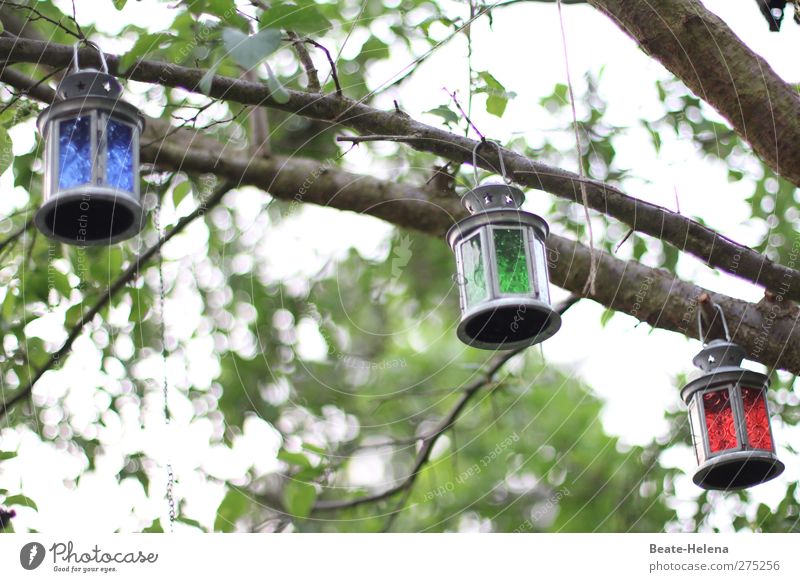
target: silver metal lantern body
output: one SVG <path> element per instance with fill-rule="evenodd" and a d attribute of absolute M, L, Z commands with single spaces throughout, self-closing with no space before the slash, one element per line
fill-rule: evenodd
<path fill-rule="evenodd" d="M 472 215 L 455 224 L 447 233 L 447 239 L 455 254 L 462 316 L 456 334 L 465 344 L 482 349 L 513 349 L 541 342 L 555 334 L 561 326 L 561 316 L 551 308 L 545 242 L 549 229 L 545 219 L 520 209 L 525 195 L 517 188 L 503 183 L 478 186 L 464 195 L 461 202 Z"/>
<path fill-rule="evenodd" d="M 732 490 L 747 488 L 773 479 L 783 472 L 784 465 L 777 457 L 770 423 L 766 393 L 769 386 L 769 378 L 763 374 L 741 368 L 741 363 L 746 354 L 743 348 L 727 340 L 712 340 L 692 361 L 703 371 L 702 375 L 688 383 L 681 391 L 681 395 L 688 407 L 693 442 L 698 464 L 693 480 L 695 484 L 705 489 Z"/>
<path fill-rule="evenodd" d="M 136 107 L 120 99 L 123 88 L 116 78 L 108 74 L 104 59 L 102 72 L 92 69 L 78 69 L 76 46 L 73 71 L 62 80 L 58 90 L 60 100 L 41 113 L 38 119 L 38 128 L 45 141 L 43 204 L 36 214 L 35 222 L 40 231 L 51 239 L 79 246 L 110 244 L 130 238 L 141 230 L 142 210 L 139 187 L 139 140 L 143 125 L 143 117 Z"/>

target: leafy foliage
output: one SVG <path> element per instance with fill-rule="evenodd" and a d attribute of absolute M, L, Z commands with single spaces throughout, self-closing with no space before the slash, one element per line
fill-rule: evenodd
<path fill-rule="evenodd" d="M 459 312 L 451 253 L 441 241 L 394 231 L 368 250 L 354 247 L 287 268 L 274 258 L 286 251 L 275 247 L 272 233 L 300 228 L 312 212 L 242 188 L 207 213 L 164 252 L 166 347 L 174 425 L 206 446 L 196 459 L 183 461 L 181 477 L 198 476 L 217 505 L 210 521 L 188 503 L 179 506 L 179 524 L 216 531 L 383 531 L 649 531 L 702 529 L 710 498 L 700 495 L 691 520 L 676 512 L 675 469 L 661 461 L 675 443 L 657 439 L 645 446 L 629 446 L 603 429 L 603 401 L 567 369 L 559 371 L 532 350 L 515 359 L 473 400 L 457 423 L 443 434 L 413 486 L 380 501 L 332 513 L 314 512 L 315 504 L 377 493 L 407 478 L 423 440 L 488 361 L 485 354 L 462 348 L 453 331 Z M 158 31 L 129 26 L 121 36 L 129 45 L 119 64 L 124 71 L 146 58 L 206 69 L 195 94 L 180 90 L 129 87 L 153 116 L 196 128 L 234 150 L 252 136 L 251 109 L 208 98 L 215 75 L 238 77 L 251 70 L 279 103 L 289 97 L 285 88 L 302 89 L 301 64 L 284 37 L 288 30 L 312 37 L 331 50 L 347 97 L 382 102 L 370 72 L 393 62 L 399 53 L 422 61 L 426 52 L 461 32 L 468 17 L 427 0 L 375 1 L 363 2 L 274 1 L 264 10 L 230 0 L 171 3 L 173 19 Z M 151 262 L 84 327 L 80 349 L 43 378 L 31 402 L 11 409 L 4 435 L 38 432 L 37 438 L 80 461 L 82 468 L 68 486 L 78 487 L 116 450 L 120 488 L 134 483 L 150 500 L 163 497 L 164 442 L 119 438 L 119 433 L 160 430 L 162 399 L 160 274 Z M 3 394 L 13 394 L 31 381 L 87 311 L 158 233 L 150 222 L 138 243 L 83 250 L 52 243 L 25 227 L 41 200 L 41 144 L 38 140 L 25 152 L 0 156 L 0 167 L 18 195 L 0 224 L 0 378 Z M 752 182 L 751 217 L 766 226 L 757 250 L 787 263 L 798 220 L 793 187 L 758 162 L 743 142 L 678 82 L 658 84 L 663 116 L 641 122 L 656 155 L 671 136 L 688 137 L 699 153 L 728 168 L 730 180 Z M 632 172 L 619 164 L 618 139 L 632 129 L 613 125 L 599 91 L 602 71 L 586 77 L 577 120 L 583 151 L 562 144 L 572 131 L 567 86 L 558 83 L 537 105 L 561 125 L 534 147 L 521 138 L 510 145 L 552 165 L 583 164 L 589 177 L 624 186 Z M 270 109 L 270 141 L 275 155 L 296 155 L 346 166 L 329 125 Z M 140 183 L 149 209 L 159 200 L 167 229 L 209 194 L 207 175 L 168 176 L 150 171 Z M 738 530 L 796 531 L 799 499 L 793 484 L 774 513 L 743 495 L 730 520 Z M 391 166 L 395 181 L 426 182 L 434 160 L 418 151 L 366 149 L 363 155 L 377 167 Z M 15 128 L 28 127 L 41 105 L 4 90 L 0 127 L 0 151 L 10 152 Z M 477 70 L 469 81 L 491 115 L 502 118 L 516 95 L 511 81 Z M 633 234 L 624 253 L 675 273 L 678 267 L 678 250 Z M 53 42 L 72 44 L 74 23 L 50 1 L 43 0 L 35 8 L 63 25 L 33 24 Z M 576 204 L 559 200 L 550 204 L 555 228 L 584 238 L 586 225 Z M 781 420 L 794 427 L 799 419 L 792 378 L 774 394 Z M 30 515 L 38 506 L 21 492 L 0 490 L 0 504 Z M 598 216 L 604 248 L 612 252 L 624 236 L 615 222 Z M 448 102 L 426 112 L 455 131 L 465 123 Z M 141 531 L 163 531 L 165 517 L 130 510 Z M 313 53 L 325 92 L 334 90 L 322 53 Z M 678 443 L 689 443 L 682 411 L 670 420 Z M 0 468 L 23 462 L 21 453 L 0 451 Z M 100 44 L 108 38 L 99 25 L 82 29 Z M 341 217 L 327 210 L 316 224 L 334 225 Z M 134 3 L 115 0 L 110 4 L 122 14 Z M 19 65 L 21 73 L 42 75 L 35 66 Z M 349 225 L 328 235 L 346 237 Z M 358 221 L 353 230 L 375 225 Z"/>

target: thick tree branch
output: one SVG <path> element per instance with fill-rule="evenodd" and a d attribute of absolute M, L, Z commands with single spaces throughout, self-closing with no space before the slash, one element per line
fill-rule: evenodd
<path fill-rule="evenodd" d="M 800 100 L 797 90 L 782 80 L 764 59 L 747 47 L 720 18 L 705 8 L 700 0 L 661 0 L 657 2 L 642 2 L 638 0 L 588 0 L 591 4 L 607 15 L 639 44 L 646 53 L 659 61 L 701 98 L 718 110 L 730 123 L 741 137 L 750 143 L 757 155 L 778 173 L 800 187 Z"/>
<path fill-rule="evenodd" d="M 70 330 L 67 338 L 63 345 L 53 354 L 45 364 L 35 371 L 33 375 L 26 385 L 20 388 L 9 398 L 0 404 L 0 419 L 6 416 L 13 407 L 30 396 L 33 387 L 46 372 L 54 368 L 69 354 L 75 341 L 82 333 L 84 328 L 111 300 L 115 295 L 137 276 L 142 266 L 148 262 L 169 240 L 182 231 L 196 219 L 204 215 L 207 210 L 219 203 L 227 192 L 234 187 L 234 183 L 225 180 L 201 205 L 190 214 L 180 219 L 177 224 L 154 244 L 136 257 L 129 266 L 106 290 L 100 297 L 88 310 L 84 312 L 79 320 Z"/>
<path fill-rule="evenodd" d="M 739 244 L 688 218 L 662 207 L 629 196 L 616 187 L 594 180 L 583 180 L 576 174 L 543 164 L 506 149 L 503 154 L 509 176 L 519 185 L 546 191 L 580 204 L 580 182 L 586 185 L 589 204 L 592 208 L 619 220 L 638 231 L 660 239 L 703 260 L 710 266 L 749 280 L 789 299 L 800 300 L 800 272 L 773 262 L 751 249 Z M 438 155 L 459 163 L 471 163 L 475 141 L 416 121 L 404 115 L 381 111 L 346 98 L 329 95 L 313 95 L 300 91 L 288 91 L 289 99 L 285 104 L 274 101 L 265 85 L 225 77 L 216 76 L 210 92 L 211 97 L 253 105 L 263 105 L 350 127 L 365 135 L 386 134 L 419 150 Z M 0 38 L 0 59 L 45 63 L 52 66 L 67 66 L 72 59 L 72 47 L 28 40 Z M 122 76 L 135 80 L 194 90 L 206 71 L 151 61 L 140 61 Z M 498 166 L 497 153 L 488 151 L 478 157 L 479 166 L 494 172 Z M 80 53 L 80 59 L 88 66 L 99 63 L 96 51 L 87 48 Z M 106 55 L 111 72 L 118 74 L 118 56 Z"/>
<path fill-rule="evenodd" d="M 214 149 L 206 146 L 188 149 L 171 143 L 142 149 L 142 159 L 165 169 L 193 172 L 210 172 L 245 185 L 252 185 L 270 193 L 273 197 L 296 204 L 309 203 L 375 216 L 399 226 L 441 237 L 453 223 L 467 214 L 455 195 L 429 187 L 421 187 L 381 180 L 336 169 L 332 164 L 295 157 L 287 158 L 275 156 L 269 160 L 244 160 L 231 153 L 224 154 L 221 145 Z M 724 309 L 735 340 L 748 351 L 750 358 L 771 367 L 800 373 L 800 326 L 796 325 L 799 312 L 795 305 L 786 300 L 793 289 L 787 279 L 781 292 L 757 304 L 751 303 L 713 292 L 680 279 L 667 271 L 648 267 L 636 262 L 620 260 L 606 252 L 598 252 L 599 262 L 596 294 L 590 298 L 605 306 L 630 315 L 655 327 L 697 338 L 696 313 L 699 299 L 707 295 Z M 580 243 L 552 234 L 548 238 L 551 280 L 553 284 L 581 295 L 589 265 L 591 251 Z"/>
<path fill-rule="evenodd" d="M 298 158 L 248 161 L 223 152 L 222 146 L 209 147 L 207 138 L 200 147 L 193 135 L 187 142 L 176 144 L 173 140 L 143 148 L 142 159 L 170 169 L 212 173 L 264 189 L 277 198 L 324 205 L 370 214 L 404 227 L 441 236 L 464 212 L 451 192 L 445 198 L 437 190 L 390 183 L 333 169 L 333 162 L 324 163 Z M 752 358 L 774 368 L 800 372 L 800 354 L 787 346 L 800 345 L 800 335 L 795 329 L 796 309 L 783 300 L 797 297 L 799 286 L 796 271 L 767 262 L 757 264 L 757 255 L 686 219 L 659 208 L 653 216 L 648 205 L 614 192 L 608 185 L 591 182 L 590 201 L 595 194 L 605 197 L 607 206 L 633 204 L 633 224 L 641 225 L 643 217 L 656 222 L 667 232 L 675 226 L 670 220 L 677 219 L 688 241 L 699 242 L 692 235 L 704 233 L 699 239 L 709 244 L 711 258 L 739 260 L 739 274 L 752 267 L 757 273 L 748 272 L 748 279 L 764 281 L 763 273 L 768 273 L 778 302 L 753 304 L 712 293 L 713 299 L 725 308 L 737 339 L 748 351 Z M 698 297 L 707 291 L 678 279 L 666 273 L 602 253 L 597 301 L 658 327 L 697 337 L 692 320 Z M 425 125 L 393 113 L 382 112 L 347 100 L 328 96 L 312 99 L 305 93 L 292 92 L 290 96 L 302 115 L 310 111 L 321 117 L 337 112 L 354 126 L 388 128 L 387 135 L 411 135 L 403 140 L 459 158 L 470 157 L 473 141 Z M 588 248 L 552 234 L 548 243 L 553 256 L 552 282 L 576 293 L 582 286 L 575 281 L 588 269 Z M 570 183 L 574 196 L 576 176 L 549 167 L 547 176 L 537 163 L 509 151 L 507 157 L 519 182 L 524 183 L 524 167 L 531 167 L 542 188 L 551 191 Z M 220 97 L 234 93 L 241 99 L 269 99 L 264 86 L 220 77 L 217 84 Z M 158 75 L 174 83 L 182 75 L 198 80 L 202 72 L 156 63 L 140 66 L 158 83 Z M 57 65 L 65 65 L 71 57 L 55 45 L 26 44 L 24 54 L 33 55 L 43 52 L 51 58 L 50 51 L 55 46 Z M 484 165 L 491 168 L 493 160 L 485 161 L 493 152 L 485 152 Z M 0 39 L 0 57 L 3 53 L 5 39 Z M 728 272 L 737 271 L 728 264 Z"/>

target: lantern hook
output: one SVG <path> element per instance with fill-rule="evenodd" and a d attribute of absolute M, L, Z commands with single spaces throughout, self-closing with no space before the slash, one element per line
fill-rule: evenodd
<path fill-rule="evenodd" d="M 478 170 L 477 157 L 477 153 L 481 146 L 485 144 L 493 144 L 497 150 L 501 174 L 505 183 L 510 184 L 511 182 L 507 175 L 501 147 L 497 142 L 484 139 L 478 141 L 473 149 L 473 158 L 472 162 L 474 174 L 475 185 L 479 186 Z"/>
<path fill-rule="evenodd" d="M 720 315 L 722 323 L 726 341 L 730 342 L 731 338 L 726 318 L 721 306 L 712 300 L 709 301 L 711 305 Z M 698 308 L 697 312 L 699 339 L 705 346 L 705 337 L 702 322 L 702 310 Z"/>
<path fill-rule="evenodd" d="M 79 63 L 78 48 L 81 43 L 96 50 L 100 58 L 102 72 L 108 74 L 109 72 L 108 66 L 103 52 L 98 45 L 91 41 L 83 39 L 76 42 L 73 46 L 73 69 L 76 73 L 80 71 Z"/>

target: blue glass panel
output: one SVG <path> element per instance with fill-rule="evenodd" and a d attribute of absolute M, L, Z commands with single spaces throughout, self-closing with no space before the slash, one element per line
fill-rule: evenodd
<path fill-rule="evenodd" d="M 106 168 L 106 182 L 108 186 L 130 192 L 134 191 L 133 151 L 132 144 L 133 131 L 131 127 L 115 120 L 109 119 L 107 125 L 107 132 L 108 156 Z"/>
<path fill-rule="evenodd" d="M 58 186 L 59 190 L 70 188 L 91 182 L 92 168 L 91 143 L 91 119 L 88 115 L 59 122 L 59 175 Z"/>

